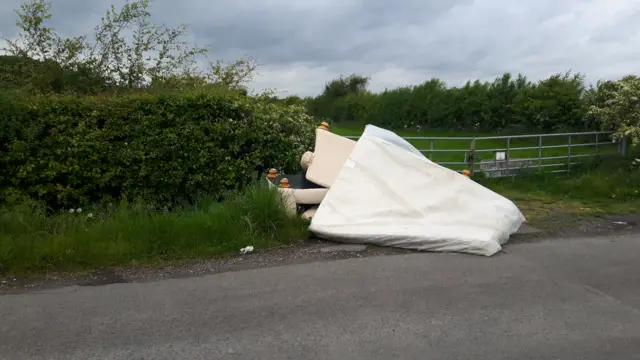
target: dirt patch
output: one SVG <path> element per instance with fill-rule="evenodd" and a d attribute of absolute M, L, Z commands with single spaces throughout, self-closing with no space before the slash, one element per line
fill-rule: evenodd
<path fill-rule="evenodd" d="M 89 275 L 85 278 L 75 284 L 82 286 L 102 286 L 110 284 L 121 283 L 125 283 L 129 282 L 122 276 L 122 274 L 113 269 L 106 269 L 97 271 Z"/>
<path fill-rule="evenodd" d="M 517 234 L 512 237 L 511 242 L 515 243 L 549 239 L 550 238 L 568 238 L 596 236 L 619 235 L 632 234 L 636 233 L 640 234 L 640 215 L 636 214 L 632 215 L 604 215 L 600 216 L 586 215 L 582 215 L 558 212 L 546 217 L 534 218 L 529 224 L 533 227 L 543 231 L 542 233 L 524 234 Z"/>
<path fill-rule="evenodd" d="M 130 283 L 154 281 L 164 279 L 189 277 L 226 272 L 314 262 L 385 255 L 404 254 L 412 252 L 408 250 L 371 246 L 366 246 L 365 250 L 351 251 L 320 251 L 330 246 L 335 246 L 336 243 L 313 239 L 308 239 L 293 246 L 259 251 L 250 254 L 234 256 L 222 259 L 203 260 L 171 265 L 142 267 L 137 266 L 106 269 L 87 274 L 48 274 L 43 277 L 36 278 L 30 277 L 0 277 L 0 293 L 20 293 L 69 286 L 101 286 L 116 283 Z"/>
<path fill-rule="evenodd" d="M 170 265 L 141 267 L 139 266 L 105 269 L 88 274 L 48 274 L 40 278 L 18 277 L 0 277 L 0 294 L 21 293 L 68 286 L 100 286 L 117 283 L 129 283 L 155 281 L 163 279 L 180 278 L 233 271 L 265 268 L 269 267 L 353 258 L 388 255 L 404 254 L 414 252 L 409 250 L 371 246 L 355 251 L 319 251 L 337 244 L 316 239 L 309 239 L 289 247 L 259 251 L 246 255 L 240 255 L 222 259 L 204 260 Z M 635 233 L 640 234 L 640 215 L 610 215 L 602 216 L 580 215 L 569 212 L 550 211 L 546 216 L 528 216 L 531 220 L 528 225 L 542 232 L 530 231 L 513 235 L 509 243 L 519 243 L 555 239 L 591 236 L 616 235 Z"/>
<path fill-rule="evenodd" d="M 513 237 L 515 242 L 519 241 L 541 239 L 552 237 L 570 238 L 575 237 L 596 236 L 626 234 L 640 232 L 640 214 L 613 215 L 597 206 L 583 204 L 570 201 L 558 201 L 557 199 L 535 200 L 528 199 L 524 201 L 516 201 L 517 206 L 529 221 L 529 225 L 544 231 L 544 234 L 528 234 Z"/>

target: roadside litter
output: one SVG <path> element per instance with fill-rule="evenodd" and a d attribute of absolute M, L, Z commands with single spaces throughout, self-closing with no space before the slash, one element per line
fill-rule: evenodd
<path fill-rule="evenodd" d="M 316 130 L 315 150 L 301 155 L 301 173 L 282 175 L 272 168 L 267 176 L 269 183 L 279 188 L 285 205 L 292 215 L 298 214 L 311 220 L 310 231 L 320 238 L 348 243 L 367 244 L 431 251 L 458 252 L 490 256 L 500 251 L 511 235 L 519 229 L 525 218 L 513 202 L 477 183 L 468 177 L 432 162 L 408 142 L 392 132 L 368 124 L 361 137 L 356 141 L 331 133 L 326 122 Z"/>
<path fill-rule="evenodd" d="M 245 255 L 249 253 L 253 252 L 254 248 L 253 246 L 248 246 L 240 249 L 240 254 Z"/>

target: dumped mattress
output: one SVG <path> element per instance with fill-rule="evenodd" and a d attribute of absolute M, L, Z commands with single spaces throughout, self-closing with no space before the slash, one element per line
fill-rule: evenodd
<path fill-rule="evenodd" d="M 367 243 L 385 246 L 432 251 L 459 252 L 490 256 L 501 250 L 501 246 L 508 241 L 510 235 L 516 232 L 525 219 L 513 202 L 466 177 L 429 160 L 409 143 L 392 132 L 368 124 L 363 134 L 351 150 L 347 143 L 339 147 L 340 153 L 349 150 L 349 154 L 333 179 L 321 181 L 321 185 L 330 187 L 312 218 L 310 230 L 321 238 L 351 243 Z M 309 170 L 312 175 L 323 174 L 333 175 L 334 169 L 317 171 L 313 165 L 323 165 L 321 152 L 316 149 L 313 162 Z"/>

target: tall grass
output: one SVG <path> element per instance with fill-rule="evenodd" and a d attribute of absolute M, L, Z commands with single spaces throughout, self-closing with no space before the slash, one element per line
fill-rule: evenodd
<path fill-rule="evenodd" d="M 533 168 L 531 172 L 523 172 L 520 176 L 494 179 L 488 179 L 481 176 L 475 176 L 474 180 L 506 196 L 516 199 L 564 199 L 578 201 L 587 204 L 596 204 L 602 206 L 606 210 L 611 210 L 622 204 L 640 206 L 640 161 L 636 160 L 640 154 L 634 156 L 624 157 L 613 155 L 597 157 L 583 160 L 583 163 L 572 168 L 570 174 L 554 174 L 546 173 L 538 174 Z M 627 208 L 631 210 L 636 208 Z"/>
<path fill-rule="evenodd" d="M 304 220 L 288 216 L 276 190 L 254 186 L 221 202 L 205 200 L 197 204 L 167 211 L 158 211 L 142 204 L 122 204 L 78 211 L 47 215 L 45 209 L 26 205 L 0 210 L 0 273 L 15 273 L 53 271 L 72 271 L 110 266 L 171 260 L 206 258 L 237 252 L 244 246 L 252 245 L 257 249 L 288 244 L 306 237 L 307 225 Z"/>

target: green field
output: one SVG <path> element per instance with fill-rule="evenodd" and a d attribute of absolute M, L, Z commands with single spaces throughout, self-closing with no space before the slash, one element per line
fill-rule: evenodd
<path fill-rule="evenodd" d="M 614 143 L 605 135 L 589 135 L 571 136 L 571 148 L 569 153 L 569 136 L 542 136 L 542 147 L 540 148 L 540 137 L 533 136 L 537 134 L 522 134 L 532 136 L 523 138 L 499 139 L 482 139 L 488 137 L 504 136 L 502 134 L 474 132 L 430 131 L 411 131 L 401 130 L 395 132 L 402 137 L 423 137 L 429 139 L 408 139 L 416 148 L 423 151 L 427 157 L 436 162 L 455 170 L 462 170 L 469 167 L 464 164 L 450 164 L 454 162 L 465 162 L 470 151 L 472 143 L 472 138 L 476 138 L 475 146 L 476 152 L 476 170 L 479 169 L 478 161 L 494 159 L 494 150 L 509 152 L 509 159 L 530 159 L 530 167 L 537 168 L 540 163 L 540 171 L 559 171 L 568 169 L 569 163 L 567 156 L 571 155 L 571 167 L 591 157 L 591 153 L 603 155 L 617 153 L 618 145 Z M 331 131 L 344 136 L 360 136 L 363 130 L 362 126 L 331 125 Z M 557 157 L 552 159 L 543 159 L 539 164 L 538 157 L 546 158 Z"/>

